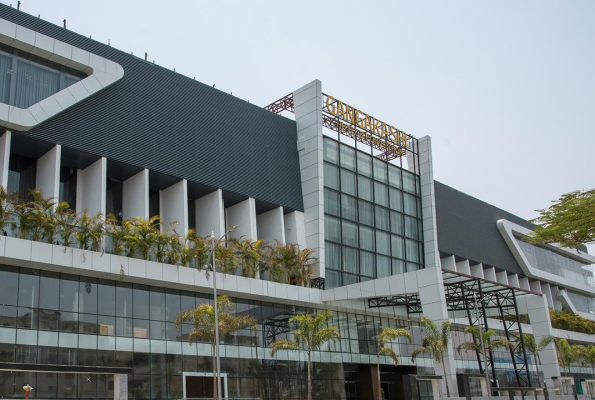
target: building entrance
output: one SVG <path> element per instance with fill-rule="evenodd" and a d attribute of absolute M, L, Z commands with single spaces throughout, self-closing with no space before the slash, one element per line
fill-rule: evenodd
<path fill-rule="evenodd" d="M 357 399 L 360 400 L 378 400 L 377 374 L 376 365 L 344 364 L 345 382 L 345 391 L 347 400 Z M 381 393 L 382 400 L 403 400 L 407 399 L 404 392 L 403 379 L 404 376 L 416 373 L 416 367 L 404 366 L 397 366 L 381 365 L 380 369 Z"/>
<path fill-rule="evenodd" d="M 187 399 L 201 399 L 212 398 L 215 381 L 213 377 L 213 373 L 195 373 L 185 372 L 183 384 L 184 398 Z M 221 375 L 221 384 L 223 399 L 227 399 L 227 374 L 223 373 Z"/>

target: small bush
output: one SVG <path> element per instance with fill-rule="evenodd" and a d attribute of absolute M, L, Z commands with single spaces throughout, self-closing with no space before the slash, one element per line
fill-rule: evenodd
<path fill-rule="evenodd" d="M 595 334 L 595 321 L 590 320 L 582 317 L 577 314 L 575 314 L 565 311 L 550 310 L 550 314 L 551 324 L 553 328 L 589 334 Z"/>

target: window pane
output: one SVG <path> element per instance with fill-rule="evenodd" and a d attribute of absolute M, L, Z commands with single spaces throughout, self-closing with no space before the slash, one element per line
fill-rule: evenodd
<path fill-rule="evenodd" d="M 116 316 L 130 318 L 132 317 L 132 288 L 130 284 L 126 284 L 118 283 L 116 290 Z"/>
<path fill-rule="evenodd" d="M 341 221 L 337 218 L 326 216 L 325 219 L 325 236 L 326 240 L 328 240 L 339 243 L 341 242 L 341 235 L 339 221 Z"/>
<path fill-rule="evenodd" d="M 172 290 L 166 290 L 166 321 L 173 322 L 179 313 L 180 313 L 181 309 L 180 295 L 178 291 Z"/>
<path fill-rule="evenodd" d="M 325 213 L 338 216 L 340 215 L 339 202 L 339 194 L 330 190 L 325 189 L 325 203 L 324 205 L 325 209 Z"/>
<path fill-rule="evenodd" d="M 355 149 L 354 149 L 343 144 L 341 144 L 340 147 L 340 154 L 341 166 L 348 169 L 353 170 L 355 170 Z"/>
<path fill-rule="evenodd" d="M 404 170 L 403 171 L 403 189 L 408 192 L 416 194 L 415 181 L 415 175 L 411 173 Z"/>
<path fill-rule="evenodd" d="M 384 183 L 388 182 L 387 181 L 387 166 L 386 162 L 383 161 L 376 158 L 373 159 L 374 175 L 374 179 Z"/>
<path fill-rule="evenodd" d="M 149 307 L 150 301 L 149 289 L 148 286 L 140 285 L 134 285 L 133 292 L 133 317 L 136 319 L 149 319 L 150 311 Z"/>
<path fill-rule="evenodd" d="M 336 166 L 326 163 L 324 165 L 324 185 L 335 190 L 339 190 L 339 170 Z"/>
<path fill-rule="evenodd" d="M 418 239 L 418 223 L 417 219 L 407 216 L 405 216 L 405 233 L 406 237 L 414 239 Z"/>
<path fill-rule="evenodd" d="M 85 314 L 79 314 L 79 333 L 88 334 L 94 334 L 94 335 L 98 334 L 98 327 L 97 323 L 98 319 L 97 315 Z"/>
<path fill-rule="evenodd" d="M 343 237 L 342 243 L 349 246 L 358 247 L 358 228 L 357 224 L 347 221 L 342 221 L 342 239 Z"/>
<path fill-rule="evenodd" d="M 357 250 L 352 248 L 347 247 L 343 247 L 343 271 L 346 272 L 356 274 L 358 273 L 357 264 L 358 266 Z"/>
<path fill-rule="evenodd" d="M 368 203 L 364 201 L 359 201 L 359 219 L 360 223 L 373 226 L 374 222 L 374 220 L 373 207 L 371 203 Z"/>
<path fill-rule="evenodd" d="M 59 285 L 60 285 L 59 274 L 57 273 L 42 271 L 40 278 L 40 301 L 41 305 L 44 309 L 53 310 L 59 310 L 59 292 L 60 294 Z"/>
<path fill-rule="evenodd" d="M 419 262 L 419 246 L 418 242 L 413 240 L 407 239 L 406 242 L 406 251 L 407 259 L 408 261 Z"/>
<path fill-rule="evenodd" d="M 391 188 L 389 188 L 390 200 L 390 208 L 394 210 L 402 212 L 402 192 L 398 190 Z"/>
<path fill-rule="evenodd" d="M 78 312 L 78 299 L 79 281 L 78 277 L 70 276 L 67 277 L 63 275 L 60 284 L 60 310 L 74 312 Z"/>
<path fill-rule="evenodd" d="M 163 289 L 157 288 L 152 288 L 150 294 L 150 319 L 158 321 L 165 321 L 165 295 Z"/>
<path fill-rule="evenodd" d="M 374 182 L 374 187 L 375 203 L 384 206 L 388 207 L 388 188 L 387 186 L 377 182 Z"/>
<path fill-rule="evenodd" d="M 396 212 L 392 211 L 390 212 L 391 224 L 391 232 L 396 234 L 403 235 L 404 231 L 403 226 L 403 220 L 402 215 Z"/>
<path fill-rule="evenodd" d="M 107 281 L 100 280 L 98 286 L 98 297 L 100 300 L 98 304 L 98 313 L 101 315 L 108 315 L 112 316 L 115 315 L 115 283 Z"/>
<path fill-rule="evenodd" d="M 348 285 L 353 284 L 358 282 L 358 277 L 355 275 L 347 274 L 343 274 L 343 285 Z"/>
<path fill-rule="evenodd" d="M 357 161 L 358 173 L 362 175 L 364 175 L 368 177 L 372 177 L 372 158 L 371 156 L 360 151 L 358 151 L 357 154 Z"/>
<path fill-rule="evenodd" d="M 363 226 L 360 226 L 360 248 L 366 250 L 374 251 L 375 248 L 374 243 L 374 229 Z"/>
<path fill-rule="evenodd" d="M 391 275 L 391 259 L 388 257 L 386 257 L 378 255 L 377 258 L 377 277 L 379 278 Z"/>
<path fill-rule="evenodd" d="M 355 196 L 357 195 L 356 190 L 356 175 L 352 172 L 350 172 L 345 170 L 341 170 L 341 192 Z"/>
<path fill-rule="evenodd" d="M 326 270 L 325 273 L 325 287 L 329 289 L 341 286 L 341 273 L 331 270 Z"/>
<path fill-rule="evenodd" d="M 337 270 L 341 270 L 341 246 L 332 243 L 326 242 L 325 245 L 325 268 L 329 268 Z"/>
<path fill-rule="evenodd" d="M 402 258 L 404 258 L 404 245 L 403 238 L 393 235 L 391 235 L 391 241 L 392 253 L 393 257 Z"/>
<path fill-rule="evenodd" d="M 357 202 L 355 198 L 347 195 L 341 195 L 341 215 L 343 218 L 355 221 L 357 220 Z"/>
<path fill-rule="evenodd" d="M 388 168 L 388 180 L 390 185 L 400 189 L 401 187 L 402 189 L 401 173 L 401 169 L 389 163 Z"/>
<path fill-rule="evenodd" d="M 387 231 L 389 230 L 389 210 L 385 208 L 377 206 L 375 208 L 375 215 L 376 227 Z"/>
<path fill-rule="evenodd" d="M 393 275 L 405 273 L 405 262 L 401 260 L 393 259 L 392 261 Z"/>
<path fill-rule="evenodd" d="M 372 201 L 373 199 L 373 189 L 372 182 L 370 179 L 360 176 L 358 176 L 358 196 L 363 199 L 365 200 Z"/>
<path fill-rule="evenodd" d="M 360 251 L 360 265 L 361 275 L 363 275 L 374 278 L 375 276 L 375 257 L 373 253 L 369 253 L 364 251 Z"/>
<path fill-rule="evenodd" d="M 20 306 L 36 308 L 38 307 L 39 293 L 39 271 L 26 269 L 22 269 L 19 278 L 19 294 L 18 305 Z"/>
<path fill-rule="evenodd" d="M 97 314 L 98 304 L 97 279 L 85 277 L 81 277 L 79 288 L 79 312 L 82 312 L 92 314 Z"/>
<path fill-rule="evenodd" d="M 390 237 L 388 233 L 381 231 L 376 231 L 376 251 L 381 254 L 390 255 Z"/>
<path fill-rule="evenodd" d="M 19 278 L 18 269 L 14 267 L 6 266 L 0 266 L 0 304 L 11 305 L 16 305 L 17 303 L 18 284 Z"/>
<path fill-rule="evenodd" d="M 405 193 L 404 196 L 404 212 L 409 215 L 416 216 L 417 216 L 416 202 L 416 198 L 413 196 Z"/>
<path fill-rule="evenodd" d="M 334 141 L 328 139 L 324 139 L 324 160 L 336 164 L 338 164 L 339 160 L 338 153 L 338 143 Z"/>

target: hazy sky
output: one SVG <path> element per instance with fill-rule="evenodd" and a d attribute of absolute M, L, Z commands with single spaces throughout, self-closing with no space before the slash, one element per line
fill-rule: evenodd
<path fill-rule="evenodd" d="M 595 145 L 595 0 L 403 1 L 222 1 L 22 0 L 22 10 L 59 25 L 65 17 L 69 29 L 138 55 L 148 52 L 150 60 L 263 106 L 316 78 L 323 82 L 323 90 L 417 137 L 432 135 L 435 179 L 527 219 L 535 216 L 534 209 L 546 207 L 563 192 L 595 187 L 592 156 Z"/>

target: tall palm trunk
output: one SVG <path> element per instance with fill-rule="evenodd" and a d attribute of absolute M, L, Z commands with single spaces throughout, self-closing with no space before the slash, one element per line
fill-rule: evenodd
<path fill-rule="evenodd" d="M 307 388 L 308 400 L 312 400 L 312 387 L 311 368 L 311 353 L 309 350 L 307 353 L 308 357 L 307 372 Z"/>
<path fill-rule="evenodd" d="M 214 400 L 218 400 L 218 393 L 217 388 L 218 390 L 217 379 L 217 375 L 216 354 L 216 345 L 214 344 L 212 345 L 213 351 L 213 382 L 214 380 L 213 396 Z"/>
<path fill-rule="evenodd" d="M 447 397 L 451 398 L 450 397 L 450 390 L 448 381 L 448 377 L 447 375 L 445 363 L 443 357 L 442 363 L 444 375 L 446 387 L 447 393 Z"/>
<path fill-rule="evenodd" d="M 377 368 L 378 390 L 378 400 L 382 400 L 382 398 L 383 398 L 381 393 L 382 391 L 380 379 L 381 379 L 380 370 L 380 361 L 379 354 L 377 354 Z"/>

